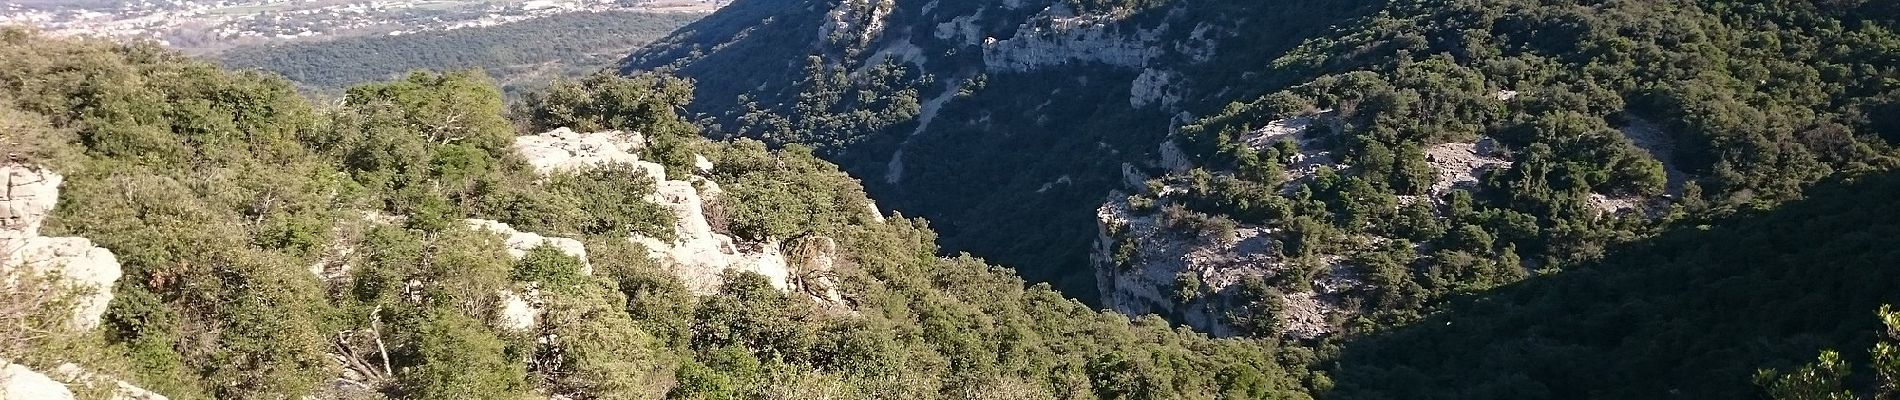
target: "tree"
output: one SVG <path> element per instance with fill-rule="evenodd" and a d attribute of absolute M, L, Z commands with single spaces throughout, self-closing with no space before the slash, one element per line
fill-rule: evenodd
<path fill-rule="evenodd" d="M 1762 370 L 1757 373 L 1755 381 L 1766 390 L 1771 398 L 1778 400 L 1852 400 L 1858 398 L 1851 392 L 1843 388 L 1844 382 L 1849 372 L 1850 367 L 1835 351 L 1823 351 L 1815 362 L 1784 374 L 1771 369 Z"/>

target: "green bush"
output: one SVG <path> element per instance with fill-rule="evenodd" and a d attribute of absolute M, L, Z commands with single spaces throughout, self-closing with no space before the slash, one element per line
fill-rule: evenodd
<path fill-rule="evenodd" d="M 522 397 L 526 391 L 525 368 L 520 362 L 506 358 L 504 341 L 474 319 L 454 312 L 437 311 L 428 313 L 416 328 L 412 363 L 398 372 L 399 385 L 402 395 L 409 398 L 428 399 L 509 398 Z"/>

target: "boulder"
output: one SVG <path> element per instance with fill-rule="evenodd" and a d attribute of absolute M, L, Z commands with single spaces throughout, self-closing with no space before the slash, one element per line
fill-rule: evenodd
<path fill-rule="evenodd" d="M 43 237 L 39 235 L 41 226 L 56 204 L 59 185 L 64 181 L 61 175 L 41 167 L 18 164 L 0 165 L 0 179 L 4 180 L 0 189 L 0 271 L 26 267 L 31 273 L 56 275 L 83 293 L 76 303 L 72 324 L 75 329 L 88 330 L 97 326 L 112 298 L 113 286 L 123 273 L 119 263 L 111 251 L 95 246 L 89 239 L 70 237 Z"/>
<path fill-rule="evenodd" d="M 62 383 L 40 373 L 21 365 L 7 363 L 0 371 L 0 400 L 71 400 L 75 398 L 74 394 Z"/>
<path fill-rule="evenodd" d="M 25 267 L 42 274 L 53 274 L 84 293 L 76 300 L 72 326 L 80 330 L 89 330 L 99 325 L 104 314 L 113 297 L 113 286 L 122 274 L 121 266 L 112 252 L 96 246 L 89 239 L 72 237 L 30 237 L 32 238 L 4 240 L 5 258 L 0 263 L 5 268 Z"/>

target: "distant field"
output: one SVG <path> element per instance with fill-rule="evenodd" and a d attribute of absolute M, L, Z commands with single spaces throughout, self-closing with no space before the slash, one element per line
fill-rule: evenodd
<path fill-rule="evenodd" d="M 541 85 L 557 76 L 581 74 L 608 66 L 637 47 L 706 15 L 701 13 L 657 13 L 625 11 L 615 12 L 567 14 L 495 26 L 392 36 L 362 36 L 326 41 L 238 47 L 213 56 L 231 68 L 264 70 L 281 74 L 313 92 L 334 94 L 351 85 L 390 79 L 414 70 L 452 70 L 480 68 L 494 76 L 510 94 Z"/>

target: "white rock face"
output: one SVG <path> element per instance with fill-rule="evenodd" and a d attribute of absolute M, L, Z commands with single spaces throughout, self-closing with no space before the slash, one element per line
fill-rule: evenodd
<path fill-rule="evenodd" d="M 705 217 L 703 199 L 691 183 L 684 181 L 662 181 L 650 201 L 674 211 L 676 239 L 670 241 L 646 236 L 636 235 L 632 240 L 648 248 L 651 256 L 669 266 L 688 288 L 699 294 L 715 293 L 722 282 L 721 273 L 729 270 L 756 272 L 769 278 L 775 288 L 786 289 L 789 275 L 784 258 L 776 243 L 750 244 L 742 246 L 730 236 L 714 232 Z"/>
<path fill-rule="evenodd" d="M 560 172 L 575 172 L 609 164 L 632 164 L 643 169 L 657 181 L 664 179 L 663 168 L 658 164 L 641 160 L 637 152 L 646 146 L 646 140 L 642 134 L 616 131 L 608 131 L 589 133 L 578 133 L 566 128 L 560 128 L 542 134 L 516 137 L 513 147 L 537 172 L 544 175 Z"/>
<path fill-rule="evenodd" d="M 1155 69 L 1145 69 L 1133 82 L 1130 89 L 1130 107 L 1135 108 L 1141 108 L 1153 105 L 1165 108 L 1173 108 L 1182 98 L 1181 85 L 1184 78 L 1178 73 L 1171 71 Z"/>
<path fill-rule="evenodd" d="M 964 45 L 977 45 L 982 43 L 982 35 L 976 21 L 980 19 L 982 12 L 974 15 L 959 16 L 947 22 L 939 23 L 936 27 L 934 37 L 945 40 L 960 39 Z"/>
<path fill-rule="evenodd" d="M 531 290 L 525 296 L 508 290 L 498 291 L 498 296 L 501 300 L 501 306 L 497 313 L 497 322 L 501 328 L 514 331 L 525 331 L 533 329 L 537 324 L 544 307 L 540 304 L 538 293 Z"/>
<path fill-rule="evenodd" d="M 1067 29 L 1049 29 L 1027 26 L 1015 37 L 1006 40 L 986 39 L 983 45 L 985 64 L 988 70 L 1000 72 L 1027 72 L 1045 67 L 1076 63 L 1097 63 L 1126 68 L 1140 67 L 1163 52 L 1159 48 L 1148 45 L 1157 36 L 1150 32 L 1142 32 L 1130 38 L 1116 32 L 1107 24 L 1089 24 Z"/>
<path fill-rule="evenodd" d="M 554 237 L 545 237 L 536 233 L 518 231 L 507 224 L 498 221 L 478 219 L 469 219 L 464 222 L 476 230 L 484 230 L 498 234 L 502 236 L 507 247 L 506 251 L 512 257 L 517 260 L 524 258 L 529 251 L 544 245 L 551 246 L 570 256 L 582 261 L 581 275 L 592 275 L 592 267 L 589 262 L 583 242 L 575 239 Z"/>
<path fill-rule="evenodd" d="M 820 37 L 829 40 L 852 40 L 852 44 L 864 44 L 879 36 L 887 25 L 888 17 L 895 9 L 894 0 L 846 0 L 826 13 L 826 23 L 820 25 Z"/>
<path fill-rule="evenodd" d="M 611 163 L 627 163 L 641 166 L 647 175 L 655 181 L 655 193 L 647 200 L 674 212 L 676 237 L 672 240 L 636 235 L 631 240 L 647 248 L 651 256 L 669 268 L 696 294 L 713 294 L 723 282 L 720 274 L 726 271 L 751 271 L 765 276 L 780 290 L 789 288 L 790 272 L 778 243 L 741 243 L 730 236 L 713 231 L 704 213 L 706 198 L 716 196 L 720 191 L 716 183 L 698 177 L 688 180 L 667 180 L 662 165 L 639 160 L 637 153 L 644 147 L 644 140 L 636 133 L 605 132 L 601 133 L 577 133 L 563 128 L 543 134 L 518 137 L 513 147 L 543 174 L 576 170 Z M 558 245 L 560 238 L 542 238 L 544 244 L 551 239 Z M 707 188 L 703 191 L 695 186 L 695 180 Z M 576 243 L 576 253 L 585 253 Z"/>
<path fill-rule="evenodd" d="M 77 397 L 63 380 L 78 384 L 93 385 L 108 384 L 113 386 L 110 400 L 169 400 L 166 396 L 149 391 L 127 382 L 93 374 L 78 365 L 69 363 L 61 365 L 54 371 L 61 376 L 60 380 L 21 365 L 1 362 L 4 368 L 0 368 L 0 400 L 71 400 Z"/>
<path fill-rule="evenodd" d="M 113 286 L 123 273 L 115 255 L 108 250 L 95 246 L 89 239 L 73 237 L 33 237 L 22 239 L 7 240 L 3 245 L 8 251 L 4 261 L 6 268 L 21 267 L 30 268 L 41 273 L 51 273 L 88 292 L 75 305 L 73 325 L 78 330 L 90 330 L 98 325 L 113 297 Z"/>
<path fill-rule="evenodd" d="M 797 271 L 790 282 L 793 289 L 809 296 L 821 304 L 844 307 L 844 300 L 836 289 L 838 282 L 833 270 L 837 263 L 837 245 L 835 240 L 827 237 L 817 236 L 795 241 L 795 245 L 789 247 L 788 252 L 792 252 L 793 263 Z"/>
<path fill-rule="evenodd" d="M 77 384 L 92 386 L 101 385 L 112 385 L 112 391 L 111 400 L 168 400 L 167 397 L 137 386 L 125 381 L 95 374 L 76 364 L 66 363 L 56 367 L 55 371 L 65 380 Z"/>
<path fill-rule="evenodd" d="M 0 190 L 0 239 L 14 239 L 38 236 L 40 227 L 57 202 L 58 187 L 63 183 L 63 176 L 48 170 L 30 166 L 15 164 L 0 165 L 0 183 L 5 185 Z"/>
<path fill-rule="evenodd" d="M 96 246 L 88 239 L 72 237 L 39 237 L 40 228 L 57 201 L 58 187 L 64 180 L 59 174 L 37 167 L 15 164 L 0 165 L 0 179 L 4 179 L 0 188 L 0 269 L 27 268 L 36 273 L 55 274 L 86 294 L 77 301 L 72 322 L 75 329 L 88 330 L 96 327 L 113 297 L 113 286 L 122 274 L 119 262 L 110 251 Z"/>
<path fill-rule="evenodd" d="M 1146 182 L 1149 178 L 1146 174 L 1142 173 L 1137 167 L 1130 163 L 1123 163 L 1121 166 L 1123 184 L 1129 189 L 1134 190 L 1141 190 L 1146 186 Z"/>
<path fill-rule="evenodd" d="M 0 369 L 0 400 L 70 400 L 75 398 L 73 393 L 62 383 L 48 376 L 32 370 L 24 366 L 9 363 L 5 365 L 4 369 Z"/>
<path fill-rule="evenodd" d="M 876 222 L 886 222 L 886 218 L 882 212 L 874 201 L 866 201 L 867 210 Z"/>
<path fill-rule="evenodd" d="M 1072 63 L 1095 63 L 1124 68 L 1140 68 L 1150 66 L 1152 61 L 1163 60 L 1172 62 L 1203 63 L 1211 60 L 1214 54 L 1214 42 L 1208 35 L 1212 26 L 1198 23 L 1185 41 L 1168 42 L 1161 38 L 1172 29 L 1168 22 L 1144 30 L 1126 22 L 1133 15 L 1119 14 L 1079 15 L 1064 2 L 1056 2 L 1017 28 L 1016 33 L 1008 39 L 985 38 L 982 44 L 986 69 L 993 72 L 1023 72 Z M 954 35 L 962 27 L 954 19 L 949 26 L 938 25 L 936 35 L 942 38 Z"/>
<path fill-rule="evenodd" d="M 1161 166 L 1171 172 L 1176 173 L 1185 173 L 1192 169 L 1192 165 L 1185 153 L 1174 140 L 1168 140 L 1163 142 L 1158 146 L 1158 150 Z"/>
<path fill-rule="evenodd" d="M 1131 316 L 1157 314 L 1170 317 L 1198 330 L 1217 336 L 1231 336 L 1238 333 L 1209 302 L 1197 300 L 1182 304 L 1175 300 L 1176 277 L 1185 274 L 1199 278 L 1204 294 L 1227 291 L 1245 277 L 1269 275 L 1278 258 L 1270 252 L 1271 242 L 1266 229 L 1250 227 L 1236 230 L 1236 240 L 1229 243 L 1209 245 L 1199 238 L 1167 231 L 1156 214 L 1143 215 L 1132 210 L 1126 201 L 1117 199 L 1098 208 L 1100 230 L 1092 260 L 1096 265 L 1097 283 L 1105 305 L 1109 308 Z M 1117 265 L 1114 258 L 1115 248 L 1123 239 L 1135 245 L 1137 254 L 1124 265 Z"/>

